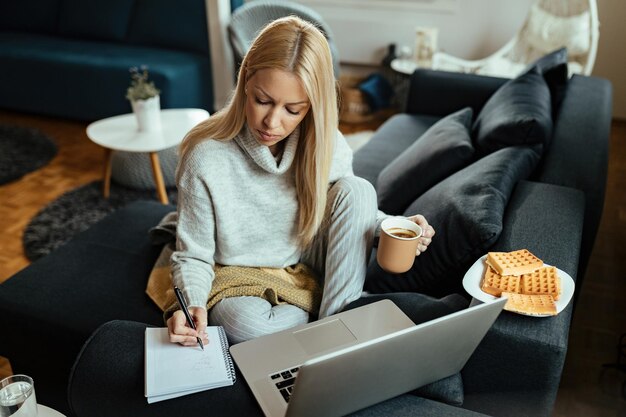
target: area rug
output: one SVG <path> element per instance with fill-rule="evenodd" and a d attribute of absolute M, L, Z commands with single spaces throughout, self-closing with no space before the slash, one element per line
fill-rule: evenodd
<path fill-rule="evenodd" d="M 38 129 L 9 125 L 0 124 L 0 185 L 16 180 L 48 163 L 57 154 L 57 148 L 54 141 Z"/>
<path fill-rule="evenodd" d="M 113 183 L 111 184 L 110 197 L 105 199 L 102 193 L 102 181 L 95 181 L 64 194 L 45 207 L 31 219 L 24 232 L 23 239 L 23 245 L 25 254 L 28 259 L 34 261 L 46 255 L 65 243 L 77 234 L 85 230 L 117 209 L 136 200 L 157 200 L 156 191 L 152 190 L 141 190 L 129 188 Z M 168 198 L 171 204 L 176 204 L 177 193 L 175 187 L 167 189 Z"/>

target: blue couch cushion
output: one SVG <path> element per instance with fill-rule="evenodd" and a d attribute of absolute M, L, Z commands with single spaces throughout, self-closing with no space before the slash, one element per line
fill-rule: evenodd
<path fill-rule="evenodd" d="M 2 0 L 0 3 L 0 31 L 20 31 L 40 33 L 53 33 L 57 30 L 58 15 L 60 0 Z"/>
<path fill-rule="evenodd" d="M 209 41 L 207 29 L 205 2 L 201 0 L 137 0 L 128 35 L 128 41 L 132 43 L 198 52 L 209 55 Z"/>
<path fill-rule="evenodd" d="M 76 119 L 92 121 L 101 118 L 131 112 L 130 104 L 125 98 L 126 89 L 130 82 L 129 67 L 145 64 L 150 68 L 150 76 L 161 90 L 161 108 L 191 107 L 212 110 L 211 70 L 208 57 L 179 51 L 152 48 L 109 42 L 84 41 L 35 35 L 0 33 L 0 74 L 6 79 L 28 79 L 29 83 L 0 83 L 0 107 L 63 116 L 70 114 Z M 45 71 L 45 78 L 39 75 Z"/>
<path fill-rule="evenodd" d="M 507 146 L 538 144 L 547 142 L 552 134 L 553 127 L 550 89 L 538 67 L 532 67 L 529 71 L 509 81 L 497 90 L 490 98 L 477 116 L 473 129 L 473 134 L 477 151 L 484 155 Z"/>
<path fill-rule="evenodd" d="M 368 268 L 366 288 L 373 292 L 414 291 L 438 297 L 457 292 L 463 292 L 461 284 L 464 273 L 479 256 L 484 255 L 502 232 L 503 214 L 509 198 L 518 181 L 527 178 L 538 163 L 541 144 L 533 147 L 523 146 L 507 147 L 486 156 L 452 175 L 430 189 L 411 204 L 403 214 L 407 216 L 419 213 L 424 215 L 435 229 L 436 233 L 427 251 L 416 258 L 413 267 L 405 273 L 395 275 L 384 272 L 373 258 Z"/>
<path fill-rule="evenodd" d="M 124 0 L 62 0 L 59 17 L 59 33 L 66 36 L 84 39 L 115 40 L 119 41 L 124 40 L 127 32 L 134 1 Z"/>
<path fill-rule="evenodd" d="M 470 163 L 474 154 L 470 133 L 473 111 L 468 107 L 443 118 L 430 128 L 388 165 L 384 168 L 378 177 L 376 188 L 377 192 L 379 209 L 389 214 L 401 214 L 408 205 L 428 189 Z"/>

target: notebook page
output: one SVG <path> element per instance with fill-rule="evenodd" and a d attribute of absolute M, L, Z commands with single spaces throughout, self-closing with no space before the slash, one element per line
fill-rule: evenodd
<path fill-rule="evenodd" d="M 147 397 L 167 396 L 171 398 L 168 394 L 181 393 L 181 395 L 206 389 L 233 384 L 227 368 L 227 362 L 224 351 L 221 345 L 217 327 L 206 327 L 209 343 L 205 345 L 204 351 L 198 346 L 189 347 L 169 342 L 167 328 L 146 328 L 145 342 L 146 392 Z"/>

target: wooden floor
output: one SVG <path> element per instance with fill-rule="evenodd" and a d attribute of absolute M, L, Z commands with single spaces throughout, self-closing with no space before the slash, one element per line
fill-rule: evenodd
<path fill-rule="evenodd" d="M 626 192 L 626 122 L 615 121 L 613 125 L 605 208 L 590 266 L 571 327 L 568 355 L 554 413 L 555 417 L 597 416 L 601 417 L 626 416 L 626 401 L 619 391 L 626 376 L 615 372 L 602 372 L 602 363 L 615 362 L 617 355 L 617 344 L 620 334 L 626 331 Z M 39 128 L 55 139 L 60 152 L 48 165 L 12 183 L 0 186 L 0 283 L 29 264 L 22 251 L 22 233 L 29 220 L 48 203 L 63 193 L 101 177 L 103 150 L 89 141 L 85 134 L 85 123 L 46 118 L 0 111 L 0 122 Z M 345 133 L 376 129 L 381 121 L 376 120 L 357 125 L 341 124 L 340 129 Z M 0 379 L 11 373 L 10 365 L 6 359 L 0 357 Z"/>

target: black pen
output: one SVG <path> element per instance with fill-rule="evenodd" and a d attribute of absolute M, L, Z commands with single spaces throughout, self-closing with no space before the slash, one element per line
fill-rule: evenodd
<path fill-rule="evenodd" d="M 174 290 L 179 305 L 181 309 L 184 313 L 186 317 L 187 321 L 189 325 L 192 329 L 196 330 L 195 324 L 188 310 L 187 305 L 181 290 L 175 285 Z M 198 344 L 199 344 L 203 351 L 204 347 L 200 337 L 197 337 Z"/>

